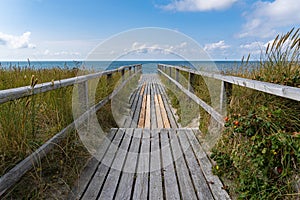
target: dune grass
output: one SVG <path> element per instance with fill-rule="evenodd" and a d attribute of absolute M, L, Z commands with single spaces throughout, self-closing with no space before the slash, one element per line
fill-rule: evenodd
<path fill-rule="evenodd" d="M 73 85 L 60 89 L 8 102 L 0 105 L 0 177 L 22 160 L 33 152 L 45 142 L 73 121 L 72 106 L 72 99 Z M 42 160 L 33 170 L 29 171 L 15 187 L 7 194 L 5 198 L 10 199 L 29 198 L 42 199 L 47 198 L 60 199 L 64 199 L 78 177 L 90 155 L 82 143 L 76 131 L 75 130 L 68 133 L 67 137 Z M 11 67 L 10 69 L 0 69 L 0 89 L 6 89 L 50 81 L 59 80 L 75 76 L 79 73 L 78 69 L 61 69 L 57 68 L 49 69 L 38 69 Z M 114 73 L 109 78 L 102 76 L 96 84 L 93 80 L 88 82 L 89 92 L 96 86 L 95 102 L 98 102 L 112 92 L 117 83 L 121 77 L 121 73 Z M 99 121 L 108 129 L 116 125 L 112 118 L 110 108 L 110 102 L 98 111 Z"/>
<path fill-rule="evenodd" d="M 220 139 L 210 151 L 211 157 L 215 162 L 213 170 L 222 179 L 225 184 L 225 189 L 229 191 L 233 199 L 295 199 L 300 198 L 300 102 L 233 85 L 231 97 L 228 101 L 227 114 L 224 130 Z M 250 53 L 246 59 L 242 58 L 242 66 L 232 70 L 225 72 L 225 74 L 294 87 L 300 87 L 300 42 L 299 29 L 293 29 L 287 33 L 276 37 L 261 54 L 261 59 L 258 65 L 249 62 Z M 212 101 L 212 97 L 208 79 L 195 75 L 192 81 L 192 87 L 196 95 L 217 110 Z M 209 135 L 211 116 L 200 107 L 200 129 L 204 135 Z M 174 107 L 179 109 L 179 116 L 181 120 L 183 116 L 180 109 L 180 99 L 170 91 L 168 94 Z M 221 87 L 221 82 L 213 82 L 216 86 L 216 91 Z M 182 75 L 188 81 L 188 74 L 182 71 Z M 179 81 L 183 85 L 187 88 L 187 82 Z"/>
<path fill-rule="evenodd" d="M 237 86 L 233 86 L 233 91 L 228 109 L 228 115 L 225 119 L 226 125 L 223 135 L 216 146 L 214 147 L 212 157 L 217 163 L 214 169 L 215 173 L 221 176 L 224 180 L 228 180 L 229 190 L 232 195 L 239 199 L 295 199 L 300 196 L 299 182 L 300 178 L 300 102 L 295 101 Z M 260 65 L 252 70 L 246 70 L 252 67 L 248 65 L 249 56 L 239 71 L 231 72 L 232 75 L 268 82 L 296 87 L 300 87 L 300 44 L 299 29 L 295 30 L 294 29 L 283 35 L 278 35 L 273 42 L 269 44 L 265 52 L 262 52 Z"/>

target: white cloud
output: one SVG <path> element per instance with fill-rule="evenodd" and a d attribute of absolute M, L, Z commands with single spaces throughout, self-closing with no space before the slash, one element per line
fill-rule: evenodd
<path fill-rule="evenodd" d="M 9 47 L 10 48 L 14 49 L 29 48 L 35 48 L 35 45 L 29 42 L 30 40 L 30 38 L 31 32 L 26 32 L 24 33 L 20 36 L 11 35 L 0 32 L 0 45 L 4 45 Z"/>
<path fill-rule="evenodd" d="M 175 0 L 170 3 L 170 4 L 163 6 L 159 6 L 163 9 L 166 10 L 185 11 L 201 11 L 218 10 L 222 10 L 230 7 L 234 3 L 238 0 Z"/>
<path fill-rule="evenodd" d="M 240 48 L 244 54 L 249 54 L 247 53 L 253 54 L 260 55 L 265 52 L 269 44 L 270 48 L 269 46 L 270 49 L 274 42 L 274 40 L 275 39 L 264 42 L 262 41 L 257 41 L 245 44 L 240 45 Z M 288 48 L 290 48 L 293 42 L 289 37 L 282 45 L 281 47 L 282 51 L 284 51 Z M 275 45 L 276 47 L 276 44 Z"/>
<path fill-rule="evenodd" d="M 253 55 L 260 55 L 262 51 L 264 51 L 266 48 L 268 44 L 269 43 L 265 43 L 260 41 L 257 41 L 253 42 L 245 44 L 240 45 L 240 47 L 242 50 L 243 54 L 249 54 L 249 53 Z"/>
<path fill-rule="evenodd" d="M 42 53 L 45 55 L 49 55 L 50 51 L 47 49 Z"/>
<path fill-rule="evenodd" d="M 53 51 L 55 52 L 48 50 L 50 49 L 47 49 L 43 51 L 37 51 L 35 54 L 35 56 L 77 56 L 82 55 L 78 52 L 68 51 Z"/>
<path fill-rule="evenodd" d="M 78 52 L 63 51 L 58 51 L 60 52 L 56 52 L 52 54 L 56 56 L 61 56 L 61 55 L 65 56 L 69 55 L 72 56 L 76 56 L 81 54 Z"/>
<path fill-rule="evenodd" d="M 247 13 L 245 13 L 246 20 L 247 20 L 245 24 L 242 32 L 238 37 L 242 37 L 257 36 L 263 38 L 274 37 L 278 31 L 275 30 L 281 27 L 294 26 L 300 23 L 300 14 L 299 10 L 300 6 L 300 0 L 276 0 L 272 2 L 259 1 L 254 4 L 251 10 Z"/>
<path fill-rule="evenodd" d="M 204 47 L 204 50 L 207 51 L 222 50 L 224 50 L 230 47 L 229 45 L 225 44 L 225 41 L 223 40 L 220 41 L 215 43 L 206 44 Z"/>
<path fill-rule="evenodd" d="M 171 54 L 175 52 L 177 53 L 186 51 L 187 45 L 187 43 L 185 42 L 180 43 L 177 45 L 168 45 L 150 44 L 134 42 L 129 50 L 128 49 L 124 49 L 124 51 L 129 53 L 148 54 L 162 54 L 166 55 Z"/>
<path fill-rule="evenodd" d="M 240 45 L 240 48 L 251 50 L 256 49 L 260 49 L 258 48 L 262 49 L 264 46 L 265 48 L 265 43 L 261 42 L 251 42 L 253 43 L 249 43 Z"/>

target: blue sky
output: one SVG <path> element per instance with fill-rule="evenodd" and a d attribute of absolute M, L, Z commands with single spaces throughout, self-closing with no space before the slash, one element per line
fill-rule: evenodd
<path fill-rule="evenodd" d="M 258 59 L 260 50 L 265 48 L 270 41 L 279 33 L 285 33 L 293 27 L 299 27 L 300 21 L 300 0 L 275 0 L 271 1 L 243 0 L 0 0 L 0 60 L 25 60 L 29 58 L 33 60 L 82 60 L 100 43 L 118 33 L 136 28 L 151 27 L 160 27 L 178 31 L 192 38 L 215 60 L 238 60 L 249 53 L 253 53 L 252 59 Z"/>

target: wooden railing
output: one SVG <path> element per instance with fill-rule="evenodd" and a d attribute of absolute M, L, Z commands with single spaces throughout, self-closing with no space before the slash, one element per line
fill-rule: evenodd
<path fill-rule="evenodd" d="M 214 73 L 198 71 L 192 69 L 169 65 L 162 64 L 158 64 L 158 72 L 164 76 L 168 79 L 199 105 L 207 112 L 218 122 L 222 125 L 224 125 L 224 117 L 222 114 L 226 107 L 227 101 L 226 99 L 230 98 L 232 91 L 232 85 L 237 85 L 243 87 L 252 89 L 274 95 L 298 101 L 300 101 L 300 88 L 293 87 L 275 84 L 259 81 L 243 78 L 232 76 L 230 76 Z M 221 81 L 220 88 L 220 112 L 217 111 L 193 93 L 191 81 L 195 75 L 206 77 Z M 188 84 L 187 89 L 179 83 L 179 75 L 180 71 L 188 73 Z M 176 77 L 172 78 L 172 69 L 175 70 L 175 76 Z"/>
<path fill-rule="evenodd" d="M 96 112 L 119 92 L 120 89 L 132 78 L 138 73 L 141 72 L 142 64 L 137 65 L 123 66 L 117 69 L 100 72 L 77 77 L 50 82 L 40 84 L 33 86 L 35 87 L 28 86 L 10 89 L 0 91 L 0 104 L 11 101 L 21 98 L 38 94 L 54 90 L 61 88 L 78 84 L 79 92 L 80 92 L 79 96 L 81 103 L 83 98 L 84 100 L 85 112 L 79 117 L 49 140 L 40 147 L 33 153 L 27 157 L 0 178 L 0 197 L 10 188 L 17 183 L 24 174 L 30 170 L 34 166 L 54 148 L 58 144 L 66 137 L 67 133 L 75 129 L 75 124 L 78 125 L 85 121 L 91 114 Z M 113 92 L 96 104 L 90 107 L 88 105 L 88 81 L 94 79 L 104 76 L 110 77 L 114 73 L 121 72 L 122 78 L 122 82 Z M 125 79 L 125 73 L 127 70 L 129 76 Z"/>

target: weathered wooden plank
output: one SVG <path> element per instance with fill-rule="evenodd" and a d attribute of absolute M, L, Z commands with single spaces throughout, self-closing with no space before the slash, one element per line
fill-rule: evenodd
<path fill-rule="evenodd" d="M 158 128 L 164 128 L 164 123 L 162 115 L 162 111 L 160 106 L 160 102 L 158 97 L 160 94 L 160 92 L 158 88 L 158 84 L 154 84 L 155 88 L 154 86 L 156 97 L 155 103 L 156 105 L 156 112 L 158 116 L 156 116 L 157 120 Z"/>
<path fill-rule="evenodd" d="M 158 99 L 159 105 L 161 112 L 163 123 L 164 128 L 169 128 L 171 127 L 169 119 L 167 113 L 166 108 L 164 104 L 164 101 L 162 99 L 162 94 L 160 88 L 161 85 L 160 84 L 156 84 L 156 90 L 158 95 Z"/>
<path fill-rule="evenodd" d="M 158 96 L 156 93 L 154 97 L 155 105 L 156 116 L 157 122 L 157 128 L 162 128 L 164 127 L 163 122 L 163 121 L 160 108 L 159 103 Z"/>
<path fill-rule="evenodd" d="M 223 185 L 218 176 L 212 174 L 212 165 L 207 156 L 193 132 L 188 131 L 186 134 L 189 140 L 195 154 L 197 158 L 197 160 L 208 183 L 214 183 L 212 184 L 208 184 L 210 188 L 215 199 L 222 199 L 229 200 L 230 198 L 226 191 L 223 189 Z M 197 132 L 199 131 L 198 129 Z"/>
<path fill-rule="evenodd" d="M 163 173 L 164 186 L 164 190 L 166 199 L 180 199 L 179 187 L 177 181 L 175 173 L 174 165 L 173 164 L 173 160 L 170 147 L 168 135 L 168 131 L 165 129 L 161 129 L 160 133 L 161 145 L 161 150 Z"/>
<path fill-rule="evenodd" d="M 142 88 L 140 94 L 141 95 L 145 94 L 144 93 L 145 88 L 146 84 L 144 83 L 142 86 Z"/>
<path fill-rule="evenodd" d="M 144 128 L 145 122 L 146 107 L 147 93 L 148 88 L 149 87 L 145 86 L 144 93 L 142 97 L 142 105 L 140 115 L 139 117 L 138 128 Z"/>
<path fill-rule="evenodd" d="M 92 199 L 96 199 L 98 195 L 101 191 L 101 189 L 105 180 L 106 176 L 110 169 L 112 163 L 115 157 L 119 145 L 122 140 L 124 133 L 120 128 L 116 134 L 116 135 L 104 157 L 101 163 L 98 167 L 97 171 L 94 176 L 83 196 L 82 199 L 86 199 L 88 200 Z"/>
<path fill-rule="evenodd" d="M 126 128 L 130 128 L 130 126 L 132 122 L 133 118 L 133 114 L 136 108 L 137 101 L 139 94 L 140 87 L 138 87 L 132 94 L 129 101 L 130 107 L 130 113 L 129 113 L 130 115 L 126 117 L 123 127 Z"/>
<path fill-rule="evenodd" d="M 154 109 L 156 109 L 155 106 L 155 102 L 154 98 L 155 94 L 154 84 L 152 82 L 151 87 L 151 100 L 150 98 L 151 104 L 150 102 L 151 109 L 150 107 L 151 113 L 151 128 L 152 130 L 157 128 L 156 110 Z"/>
<path fill-rule="evenodd" d="M 133 199 L 147 199 L 148 193 L 149 176 L 150 164 L 150 129 L 143 129 L 143 135 L 142 139 L 141 150 L 139 154 L 138 165 L 136 176 L 136 181 L 134 187 Z"/>
<path fill-rule="evenodd" d="M 197 198 L 193 184 L 192 178 L 190 177 L 189 172 L 185 158 L 184 153 L 181 148 L 178 141 L 177 134 L 183 134 L 179 132 L 181 131 L 176 132 L 174 129 L 170 129 L 169 134 L 171 146 L 172 154 L 173 154 L 173 158 L 175 161 L 176 171 L 180 188 L 181 194 L 183 199 L 187 199 L 188 200 L 193 199 L 197 199 Z"/>
<path fill-rule="evenodd" d="M 141 89 L 141 87 L 139 87 L 135 90 L 134 94 L 135 92 L 132 102 L 129 104 L 131 105 L 130 108 L 130 117 L 128 117 L 124 125 L 125 128 L 129 128 L 134 126 L 131 124 L 136 124 L 136 122 L 134 122 L 134 116 L 137 109 L 138 100 L 140 95 L 139 96 Z"/>
<path fill-rule="evenodd" d="M 168 78 L 173 83 L 183 92 L 194 101 L 199 105 L 207 112 L 219 123 L 222 125 L 224 125 L 224 121 L 222 115 L 216 111 L 210 106 L 205 102 L 198 97 L 197 96 L 186 89 L 179 83 L 167 75 L 167 74 L 160 70 L 158 70 L 161 74 Z"/>
<path fill-rule="evenodd" d="M 143 95 L 144 93 L 144 89 L 142 88 L 146 87 L 144 85 L 142 86 L 141 87 L 140 93 L 139 93 L 137 102 L 135 111 L 133 115 L 133 119 L 131 123 L 130 127 L 135 128 L 136 128 L 139 122 L 139 118 L 142 106 Z"/>
<path fill-rule="evenodd" d="M 144 128 L 151 128 L 151 123 L 150 125 L 151 119 L 151 112 L 150 114 L 151 106 L 151 95 L 150 97 L 151 93 L 151 86 L 149 83 L 148 86 L 146 101 L 146 111 L 145 120 L 145 124 Z"/>
<path fill-rule="evenodd" d="M 159 144 L 159 131 L 160 130 L 156 129 L 151 131 L 151 145 L 150 164 L 150 174 L 149 193 L 149 199 L 163 199 L 163 189 L 162 184 L 161 165 L 161 156 Z"/>
<path fill-rule="evenodd" d="M 177 133 L 182 148 L 184 152 L 187 164 L 194 184 L 197 195 L 199 199 L 208 200 L 214 199 L 212 195 L 209 187 L 204 176 L 200 166 L 195 156 L 192 148 L 184 132 L 192 132 L 189 134 L 193 134 L 192 130 L 190 129 L 187 129 L 183 130 L 179 130 L 178 135 Z"/>
<path fill-rule="evenodd" d="M 116 193 L 115 199 L 130 199 L 133 186 L 134 178 L 137 166 L 138 157 L 141 140 L 142 133 L 142 129 L 134 129 L 134 133 L 132 141 L 130 147 L 130 149 L 127 156 L 121 177 Z"/>
<path fill-rule="evenodd" d="M 129 100 L 130 105 L 132 105 L 137 93 L 138 89 L 137 87 L 131 94 Z"/>
<path fill-rule="evenodd" d="M 140 94 L 141 90 L 142 87 L 138 87 L 135 93 L 135 95 L 133 101 L 129 104 L 131 104 L 131 109 L 132 113 L 135 111 L 137 104 Z"/>
<path fill-rule="evenodd" d="M 160 94 L 159 93 L 158 98 L 160 108 L 163 121 L 164 127 L 165 128 L 170 128 L 170 124 L 169 121 L 166 111 L 163 101 Z"/>
<path fill-rule="evenodd" d="M 78 181 L 70 194 L 69 193 L 68 199 L 80 199 L 85 190 L 88 186 L 92 178 L 95 174 L 99 165 L 110 145 L 112 141 L 116 134 L 117 130 L 116 128 L 112 128 L 105 139 L 103 140 L 97 155 L 89 160 L 86 165 L 82 171 L 78 180 Z"/>
<path fill-rule="evenodd" d="M 158 87 L 160 91 L 162 98 L 162 99 L 164 103 L 167 115 L 169 120 L 170 126 L 172 128 L 177 128 L 178 126 L 178 125 L 175 119 L 174 114 L 171 109 L 170 106 L 169 102 L 168 101 L 167 95 L 165 91 L 163 86 L 159 84 L 158 83 Z"/>
<path fill-rule="evenodd" d="M 263 92 L 291 99 L 298 101 L 300 101 L 300 88 L 293 87 L 280 85 L 266 82 L 259 81 L 243 78 L 232 76 L 228 76 L 220 74 L 207 72 L 202 72 L 190 69 L 183 68 L 178 66 L 165 65 L 163 66 L 171 67 L 187 72 L 195 74 L 202 76 L 211 78 L 233 84 Z"/>
<path fill-rule="evenodd" d="M 100 195 L 99 199 L 105 199 L 103 200 L 113 199 L 115 191 L 117 188 L 117 186 L 121 172 L 123 168 L 124 162 L 127 155 L 127 153 L 129 149 L 129 145 L 131 141 L 132 137 L 133 129 L 125 129 L 127 130 L 121 129 L 125 131 L 125 135 L 122 141 L 120 148 L 119 148 L 113 163 L 106 180 Z"/>

